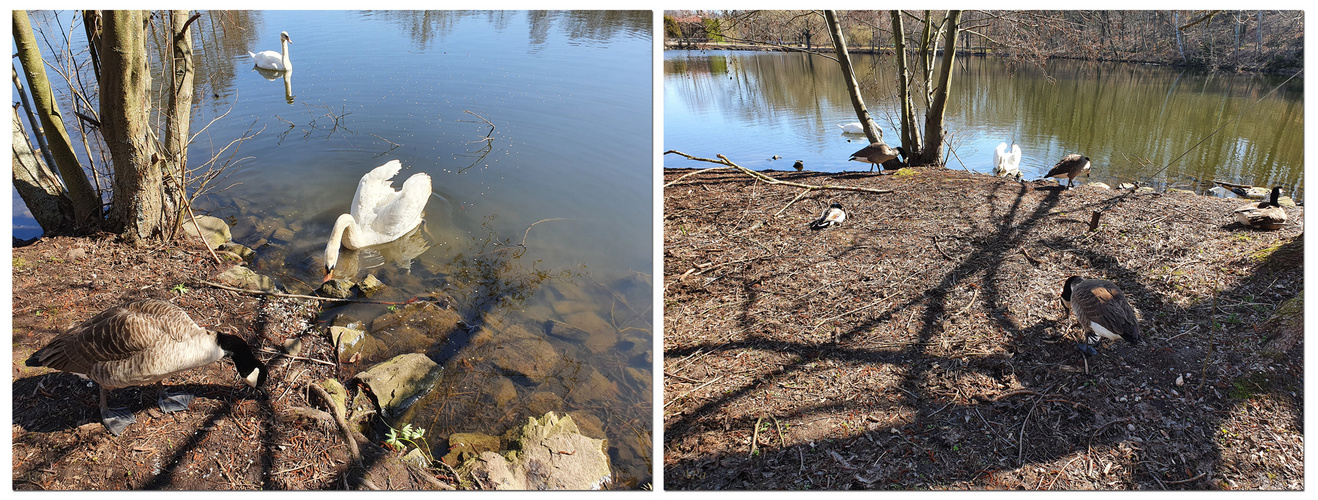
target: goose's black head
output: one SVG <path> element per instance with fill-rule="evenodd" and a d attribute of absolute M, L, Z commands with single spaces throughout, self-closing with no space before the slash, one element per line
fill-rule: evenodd
<path fill-rule="evenodd" d="M 835 202 L 830 205 L 831 209 L 832 208 L 840 210 L 843 208 L 841 204 L 837 202 Z"/>
<path fill-rule="evenodd" d="M 235 367 L 240 377 L 250 386 L 257 388 L 264 387 L 268 376 L 268 370 L 265 364 L 258 360 L 245 340 L 235 335 L 218 333 L 216 339 L 218 346 L 233 357 Z"/>
<path fill-rule="evenodd" d="M 903 162 L 905 162 L 907 157 L 906 151 L 901 147 L 900 146 L 895 148 L 894 148 L 902 158 Z"/>
<path fill-rule="evenodd" d="M 1083 278 L 1079 276 L 1070 276 L 1065 282 L 1061 294 L 1061 299 L 1066 310 L 1070 311 L 1071 307 L 1070 303 L 1073 296 L 1073 290 L 1075 285 L 1083 281 Z"/>

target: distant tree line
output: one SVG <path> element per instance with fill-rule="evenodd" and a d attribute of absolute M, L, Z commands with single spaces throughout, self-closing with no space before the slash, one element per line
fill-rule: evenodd
<path fill-rule="evenodd" d="M 1303 67 L 1303 11 L 1152 10 L 1130 11 L 1076 11 L 964 11 L 957 51 L 998 56 L 1019 62 L 1039 64 L 1051 57 L 1164 64 L 1212 69 L 1285 72 Z M 671 45 L 717 42 L 716 37 L 735 43 L 770 45 L 789 49 L 827 49 L 830 42 L 822 16 L 805 11 L 669 11 L 665 13 L 665 40 Z M 852 51 L 893 51 L 890 11 L 841 11 L 838 19 Z M 940 11 L 901 11 L 912 23 L 905 38 L 915 41 L 925 36 L 922 20 L 946 16 Z"/>

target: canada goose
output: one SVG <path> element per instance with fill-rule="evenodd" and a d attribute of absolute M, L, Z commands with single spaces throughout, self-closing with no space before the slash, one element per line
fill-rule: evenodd
<path fill-rule="evenodd" d="M 156 383 L 173 374 L 212 363 L 228 354 L 232 355 L 239 376 L 251 387 L 263 387 L 267 377 L 267 368 L 254 355 L 248 344 L 239 336 L 208 331 L 197 325 L 183 310 L 172 304 L 157 300 L 140 300 L 109 309 L 61 334 L 26 360 L 25 365 L 33 367 L 46 367 L 76 374 L 100 385 L 100 408 L 103 425 L 117 437 L 129 425 L 135 422 L 135 416 L 126 408 L 108 408 L 106 391 L 118 388 Z M 186 409 L 194 398 L 188 394 L 168 394 L 162 385 L 157 405 L 167 413 Z"/>
<path fill-rule="evenodd" d="M 1061 295 L 1062 304 L 1070 312 L 1074 312 L 1079 323 L 1086 335 L 1085 340 L 1080 349 L 1087 354 L 1095 352 L 1087 345 L 1097 343 L 1100 337 L 1114 340 L 1123 339 L 1133 344 L 1140 343 L 1140 328 L 1136 317 L 1123 292 L 1111 281 L 1099 279 L 1084 279 L 1078 276 L 1071 276 L 1066 280 Z"/>
<path fill-rule="evenodd" d="M 1018 179 L 1022 176 L 1019 169 L 1019 165 L 1021 158 L 1021 150 L 1019 146 L 1013 143 L 1008 152 L 1008 144 L 1005 142 L 998 144 L 994 154 L 994 167 L 993 172 L 995 176 L 1002 177 L 1014 177 Z"/>
<path fill-rule="evenodd" d="M 286 31 L 280 33 L 281 45 L 281 52 L 277 52 L 269 50 L 256 53 L 248 52 L 257 67 L 263 69 L 279 71 L 291 71 L 291 61 L 288 54 L 288 44 L 292 42 Z"/>
<path fill-rule="evenodd" d="M 830 226 L 839 224 L 846 219 L 846 215 L 840 203 L 834 202 L 824 210 L 820 218 L 810 223 L 809 227 L 813 230 L 819 230 Z"/>
<path fill-rule="evenodd" d="M 852 154 L 850 160 L 858 161 L 870 163 L 874 166 L 882 166 L 883 163 L 898 157 L 899 155 L 904 158 L 906 155 L 905 151 L 900 147 L 893 148 L 882 142 L 875 142 Z"/>
<path fill-rule="evenodd" d="M 803 162 L 802 160 L 798 160 L 794 163 L 793 167 L 797 172 L 803 171 Z"/>
<path fill-rule="evenodd" d="M 836 126 L 840 127 L 845 134 L 864 134 L 863 125 L 859 122 L 850 122 L 852 123 L 839 124 Z"/>
<path fill-rule="evenodd" d="M 1088 157 L 1078 154 L 1071 154 L 1061 159 L 1044 177 L 1056 178 L 1067 177 L 1068 181 L 1067 186 L 1069 190 L 1073 185 L 1073 179 L 1082 174 L 1088 174 L 1091 168 L 1091 164 Z"/>
<path fill-rule="evenodd" d="M 420 224 L 423 209 L 431 194 L 431 180 L 427 173 L 416 173 L 405 181 L 400 191 L 392 188 L 392 180 L 402 167 L 398 160 L 393 160 L 364 174 L 360 180 L 348 214 L 342 214 L 336 221 L 325 250 L 325 281 L 330 280 L 338 260 L 340 245 L 354 250 L 395 240 L 409 232 Z"/>
<path fill-rule="evenodd" d="M 1281 186 L 1274 186 L 1268 201 L 1247 204 L 1238 208 L 1234 212 L 1234 219 L 1246 227 L 1257 229 L 1274 230 L 1281 228 L 1287 220 L 1287 215 L 1278 202 L 1280 196 Z"/>

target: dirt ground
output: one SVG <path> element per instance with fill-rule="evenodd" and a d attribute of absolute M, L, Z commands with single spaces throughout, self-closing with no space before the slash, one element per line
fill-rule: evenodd
<path fill-rule="evenodd" d="M 355 467 L 345 440 L 335 424 L 323 418 L 326 404 L 311 393 L 310 382 L 333 378 L 348 380 L 358 367 L 335 365 L 331 347 L 314 326 L 315 304 L 286 298 L 260 298 L 199 285 L 229 266 L 214 263 L 202 247 L 132 248 L 115 242 L 112 237 L 70 238 L 47 238 L 13 251 L 13 414 L 12 431 L 13 490 L 218 489 L 432 489 L 453 478 L 426 476 L 423 470 L 407 467 L 379 443 L 361 443 L 361 467 Z M 110 307 L 141 298 L 165 299 L 183 308 L 203 327 L 245 337 L 271 372 L 265 390 L 254 390 L 239 381 L 230 358 L 165 379 L 166 385 L 198 396 L 188 411 L 165 415 L 155 406 L 156 387 L 133 387 L 111 391 L 111 405 L 131 407 L 139 420 L 116 438 L 100 424 L 97 387 L 72 375 L 22 364 L 28 357 L 62 331 Z M 303 342 L 296 359 L 281 354 L 284 341 L 296 337 Z"/>
<path fill-rule="evenodd" d="M 1086 186 L 1066 192 L 1050 182 L 1023 183 L 944 169 L 916 168 L 913 174 L 770 172 L 775 179 L 892 189 L 888 194 L 816 190 L 793 202 L 802 189 L 756 181 L 737 171 L 719 170 L 692 175 L 664 189 L 664 489 L 703 489 L 1303 489 L 1303 346 L 1267 321 L 1282 303 L 1303 291 L 1303 208 L 1287 208 L 1291 222 L 1277 232 L 1242 229 L 1229 215 L 1243 201 L 1204 197 L 1188 193 L 1128 194 Z M 1087 360 L 1078 352 L 1079 328 L 1060 306 L 1059 292 L 1070 274 L 1116 281 L 1139 312 L 1145 342 L 1137 345 L 1107 341 Z M 833 200 L 841 203 L 849 216 L 841 226 L 813 232 L 806 227 Z M 668 169 L 666 184 L 695 170 Z M 1099 229 L 1089 232 L 1091 213 L 1102 210 Z"/>

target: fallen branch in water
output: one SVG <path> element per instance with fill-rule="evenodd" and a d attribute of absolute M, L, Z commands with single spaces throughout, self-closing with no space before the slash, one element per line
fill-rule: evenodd
<path fill-rule="evenodd" d="M 397 302 L 377 301 L 362 299 L 340 299 L 336 298 L 273 292 L 258 290 L 252 290 L 234 287 L 204 280 L 198 280 L 199 283 L 216 288 L 251 295 L 306 299 L 322 301 L 334 301 L 390 305 L 405 305 L 421 299 L 415 297 L 407 301 Z"/>
<path fill-rule="evenodd" d="M 676 150 L 668 150 L 664 154 L 673 153 L 694 160 L 719 164 L 734 168 L 755 179 L 766 183 L 783 185 L 801 188 L 809 190 L 838 190 L 864 192 L 879 194 L 891 194 L 892 190 L 828 184 L 814 185 L 776 179 L 762 173 L 753 171 L 734 163 L 722 154 L 717 154 L 718 160 L 693 156 Z"/>

